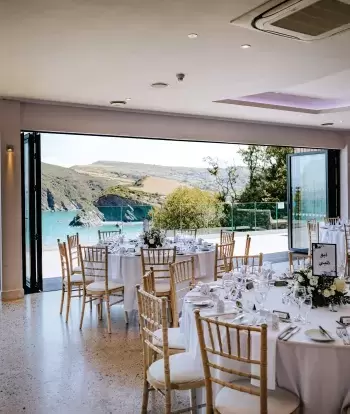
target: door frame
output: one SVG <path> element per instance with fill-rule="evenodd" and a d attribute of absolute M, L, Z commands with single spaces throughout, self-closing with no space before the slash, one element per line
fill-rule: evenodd
<path fill-rule="evenodd" d="M 41 201 L 41 152 L 40 133 L 32 132 L 27 133 L 21 132 L 21 191 L 22 213 L 22 266 L 23 286 L 25 293 L 34 293 L 42 291 L 42 234 Z M 25 214 L 26 201 L 25 186 L 27 174 L 29 181 L 28 195 L 29 221 L 29 246 L 26 245 L 26 226 L 27 226 Z M 30 256 L 29 261 L 30 275 L 27 275 L 27 248 L 28 247 Z M 27 166 L 24 161 L 25 157 L 26 145 L 28 145 L 28 155 Z"/>
<path fill-rule="evenodd" d="M 287 195 L 288 217 L 288 247 L 290 251 L 301 253 L 308 253 L 308 248 L 292 248 L 293 243 L 292 220 L 292 197 L 291 174 L 291 163 L 292 157 L 308 156 L 313 155 L 325 154 L 326 168 L 326 213 L 327 217 L 336 217 L 340 216 L 340 150 L 327 150 L 308 151 L 299 153 L 289 154 L 287 156 Z"/>

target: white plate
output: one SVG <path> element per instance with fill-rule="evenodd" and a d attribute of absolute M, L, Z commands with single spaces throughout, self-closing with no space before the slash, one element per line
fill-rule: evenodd
<path fill-rule="evenodd" d="M 310 329 L 306 331 L 305 330 L 305 335 L 309 337 L 312 340 L 318 342 L 331 342 L 335 340 L 330 332 L 328 330 L 327 333 L 333 338 L 331 339 L 326 335 L 322 334 L 320 330 L 318 329 Z"/>
<path fill-rule="evenodd" d="M 213 305 L 213 301 L 211 300 L 204 300 L 200 301 L 196 300 L 198 301 L 194 301 L 191 303 L 195 306 L 204 307 L 211 306 Z"/>

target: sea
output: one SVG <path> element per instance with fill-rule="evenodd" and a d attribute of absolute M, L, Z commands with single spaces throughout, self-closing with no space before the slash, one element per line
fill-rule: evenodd
<path fill-rule="evenodd" d="M 98 230 L 105 231 L 116 230 L 116 222 L 104 222 L 102 226 L 86 227 L 70 227 L 69 224 L 77 214 L 77 211 L 54 211 L 56 212 L 42 211 L 42 242 L 44 250 L 51 250 L 57 248 L 57 239 L 65 241 L 68 234 L 71 235 L 79 232 L 80 244 L 90 244 L 98 242 Z M 143 222 L 130 222 L 128 223 L 123 223 L 123 233 L 130 237 L 136 236 L 143 231 Z"/>

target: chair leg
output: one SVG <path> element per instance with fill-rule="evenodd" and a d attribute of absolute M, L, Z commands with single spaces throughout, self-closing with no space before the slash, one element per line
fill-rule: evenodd
<path fill-rule="evenodd" d="M 60 315 L 62 315 L 64 302 L 65 291 L 65 287 L 63 284 L 62 289 L 61 301 L 60 308 Z"/>
<path fill-rule="evenodd" d="M 84 290 L 83 295 L 82 307 L 81 314 L 80 327 L 80 331 L 82 328 L 84 316 L 85 306 L 85 292 Z"/>
<path fill-rule="evenodd" d="M 106 299 L 107 318 L 108 332 L 110 335 L 111 333 L 111 322 L 110 309 L 109 296 L 107 296 Z"/>
<path fill-rule="evenodd" d="M 142 408 L 142 414 L 147 414 L 148 401 L 149 393 L 149 388 L 148 383 L 146 378 L 144 379 L 143 390 Z"/>
<path fill-rule="evenodd" d="M 90 312 L 92 312 L 92 297 L 89 299 L 91 299 L 90 302 Z"/>
<path fill-rule="evenodd" d="M 72 291 L 71 293 L 71 288 L 69 285 L 67 293 L 67 302 L 66 319 L 66 323 L 68 323 L 69 313 L 70 309 L 71 295 Z"/>
<path fill-rule="evenodd" d="M 165 414 L 171 414 L 171 389 L 165 389 Z"/>
<path fill-rule="evenodd" d="M 99 320 L 102 320 L 103 314 L 103 303 L 102 298 L 100 298 L 99 309 Z"/>
<path fill-rule="evenodd" d="M 190 392 L 191 407 L 192 407 L 191 413 L 193 414 L 197 414 L 197 402 L 196 393 L 196 389 L 191 389 Z"/>
<path fill-rule="evenodd" d="M 125 323 L 128 324 L 129 322 L 128 315 L 127 311 L 124 311 L 124 313 Z"/>

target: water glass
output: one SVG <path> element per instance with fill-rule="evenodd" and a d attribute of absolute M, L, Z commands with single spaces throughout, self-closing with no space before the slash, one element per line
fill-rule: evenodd
<path fill-rule="evenodd" d="M 234 285 L 233 281 L 231 280 L 224 280 L 223 285 L 225 293 L 224 299 L 229 299 L 229 295 L 231 292 Z"/>
<path fill-rule="evenodd" d="M 298 306 L 298 313 L 294 319 L 294 321 L 298 322 L 302 322 L 303 320 L 303 318 L 301 314 L 301 307 L 305 299 L 306 295 L 306 288 L 303 286 L 298 286 L 294 288 L 294 298 L 295 302 Z"/>
<path fill-rule="evenodd" d="M 308 324 L 310 323 L 308 319 L 309 314 L 312 308 L 312 296 L 310 295 L 306 295 L 303 301 L 302 305 L 304 312 L 304 317 L 303 324 Z"/>
<path fill-rule="evenodd" d="M 259 306 L 260 310 L 264 310 L 264 305 L 266 301 L 270 286 L 269 282 L 261 280 L 254 283 L 255 297 L 255 299 Z"/>

